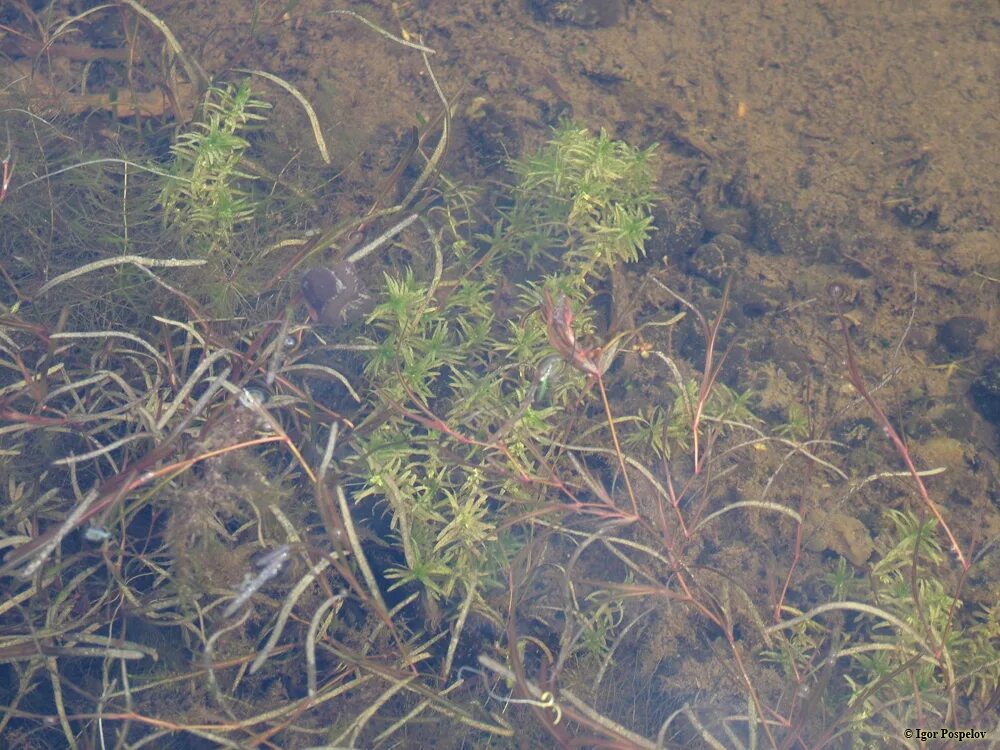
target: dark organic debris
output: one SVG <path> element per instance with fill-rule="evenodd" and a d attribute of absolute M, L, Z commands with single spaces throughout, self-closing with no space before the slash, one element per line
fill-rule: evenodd
<path fill-rule="evenodd" d="M 973 382 L 969 392 L 973 403 L 979 413 L 996 427 L 1000 427 L 1000 358 L 996 358 L 985 365 L 979 377 Z"/>
<path fill-rule="evenodd" d="M 949 357 L 965 357 L 975 353 L 978 337 L 986 331 L 986 325 L 984 321 L 972 316 L 960 315 L 951 318 L 937 326 L 936 335 L 936 341 Z"/>

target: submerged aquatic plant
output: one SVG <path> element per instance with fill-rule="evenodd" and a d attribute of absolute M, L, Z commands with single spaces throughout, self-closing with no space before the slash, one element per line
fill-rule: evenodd
<path fill-rule="evenodd" d="M 512 251 L 523 256 L 531 263 L 544 256 L 560 255 L 563 272 L 580 280 L 593 275 L 601 276 L 617 263 L 635 261 L 645 253 L 645 241 L 652 230 L 652 209 L 656 196 L 653 186 L 653 166 L 655 146 L 639 149 L 619 140 L 612 139 L 603 128 L 596 136 L 570 121 L 564 121 L 555 130 L 549 143 L 535 153 L 513 162 L 511 166 L 519 181 L 514 190 L 515 204 L 506 216 L 508 240 Z"/>
<path fill-rule="evenodd" d="M 241 182 L 255 179 L 241 163 L 249 144 L 245 137 L 249 128 L 264 121 L 265 117 L 260 112 L 269 108 L 270 104 L 255 98 L 247 80 L 237 85 L 211 86 L 206 93 L 198 117 L 190 129 L 180 134 L 171 149 L 173 160 L 171 171 L 176 179 L 166 179 L 159 200 L 165 223 L 179 228 L 182 235 L 195 242 L 199 252 L 209 252 L 227 245 L 236 226 L 250 218 L 255 210 L 252 198 Z"/>
<path fill-rule="evenodd" d="M 175 276 L 177 263 L 128 256 L 100 260 L 25 288 L 45 291 L 122 265 L 164 294 L 121 329 L 82 328 L 46 294 L 5 309 L 0 332 L 0 414 L 5 420 L 0 458 L 10 501 L 1 513 L 12 597 L 0 610 L 5 636 L 0 655 L 17 677 L 0 724 L 33 730 L 47 746 L 105 743 L 113 727 L 121 747 L 147 746 L 182 732 L 219 746 L 378 746 L 419 741 L 445 723 L 466 733 L 456 743 L 541 745 L 546 731 L 560 744 L 653 748 L 677 744 L 768 748 L 834 744 L 847 732 L 876 740 L 915 720 L 915 702 L 936 719 L 973 716 L 970 706 L 989 707 L 998 672 L 996 607 L 968 613 L 930 522 L 893 515 L 868 589 L 843 559 L 824 583 L 802 560 L 803 496 L 846 479 L 830 446 L 789 410 L 787 425 L 768 425 L 755 414 L 755 393 L 720 382 L 717 352 L 729 290 L 713 290 L 720 311 L 711 322 L 677 294 L 677 305 L 698 322 L 707 353 L 700 368 L 677 354 L 670 330 L 683 317 L 656 305 L 635 329 L 607 332 L 599 306 L 610 270 L 641 257 L 652 219 L 654 153 L 564 122 L 545 145 L 512 165 L 518 180 L 490 218 L 453 182 L 381 238 L 401 237 L 367 304 L 348 311 L 338 295 L 364 292 L 356 254 L 298 276 L 305 284 L 272 285 L 252 316 L 217 321 Z M 200 119 L 175 147 L 172 183 L 130 176 L 129 193 L 158 191 L 164 221 L 204 263 L 225 256 L 253 212 L 252 177 L 244 165 L 250 129 L 263 123 L 260 104 L 245 84 L 209 90 Z M 305 238 L 273 244 L 289 273 L 325 243 Z M 359 337 L 306 324 L 300 289 L 323 324 L 366 320 Z M 436 172 L 449 127 L 446 106 L 439 144 L 408 197 L 421 193 Z M 632 372 L 617 367 L 639 334 L 649 339 L 631 356 Z M 274 550 L 246 575 L 254 550 Z M 310 237 L 343 238 L 340 226 Z M 803 606 L 812 586 L 825 600 Z M 485 681 L 457 689 L 471 672 Z M 390 207 L 372 221 L 413 208 Z"/>

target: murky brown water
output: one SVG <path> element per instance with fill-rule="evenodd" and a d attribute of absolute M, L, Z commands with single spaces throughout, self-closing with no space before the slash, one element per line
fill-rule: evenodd
<path fill-rule="evenodd" d="M 732 302 L 722 331 L 731 348 L 721 380 L 737 388 L 758 391 L 757 413 L 781 416 L 792 402 L 803 404 L 816 434 L 841 441 L 855 473 L 905 469 L 850 385 L 830 285 L 837 284 L 865 380 L 899 431 L 906 437 L 919 468 L 945 467 L 928 485 L 963 544 L 989 547 L 1000 535 L 1000 470 L 998 430 L 974 408 L 968 390 L 1000 368 L 1000 84 L 1000 18 L 994 5 L 974 2 L 751 3 L 584 0 L 566 2 L 350 2 L 349 6 L 389 30 L 435 49 L 429 63 L 453 109 L 453 133 L 442 171 L 468 183 L 487 186 L 510 179 L 503 162 L 541 144 L 561 116 L 642 147 L 659 142 L 660 188 L 665 195 L 647 260 L 615 276 L 609 320 L 647 322 L 674 302 L 646 277 L 654 276 L 713 313 L 725 279 L 732 278 Z M 324 15 L 319 3 L 149 2 L 210 76 L 236 77 L 235 67 L 267 70 L 295 84 L 314 105 L 332 157 L 322 215 L 330 222 L 367 212 L 417 127 L 437 116 L 442 108 L 419 52 L 393 43 L 345 15 Z M 635 696 L 654 704 L 659 691 L 701 700 L 733 675 L 706 673 L 706 660 L 682 658 L 685 618 L 664 616 L 643 625 L 641 646 L 621 656 L 615 682 L 600 695 L 609 713 L 624 722 Z M 802 570 L 822 569 L 822 556 L 837 553 L 861 570 L 870 563 L 881 510 L 902 500 L 899 486 L 857 497 L 811 476 L 802 479 L 805 516 Z M 274 104 L 264 162 L 277 153 L 319 163 L 310 126 L 301 108 L 287 94 L 260 86 Z M 745 543 L 711 560 L 728 575 L 752 578 L 761 591 L 775 586 L 768 556 L 753 547 L 770 537 L 765 518 L 747 523 Z M 733 477 L 732 501 L 762 490 L 778 459 L 765 457 Z M 656 401 L 664 382 L 638 380 L 618 397 L 622 414 Z M 997 582 L 987 574 L 963 592 L 970 603 L 992 604 Z M 695 334 L 674 343 L 697 367 L 703 354 Z M 648 735 L 659 708 L 646 706 L 647 716 L 632 719 Z M 667 347 L 668 332 L 653 333 L 649 344 Z"/>

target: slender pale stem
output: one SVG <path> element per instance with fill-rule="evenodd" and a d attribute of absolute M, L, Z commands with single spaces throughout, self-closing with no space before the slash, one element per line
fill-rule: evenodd
<path fill-rule="evenodd" d="M 635 495 L 625 464 L 613 418 L 610 408 L 602 378 L 598 372 L 596 377 L 611 433 L 614 445 L 616 456 L 619 463 L 626 486 L 632 508 L 633 515 L 637 518 L 639 517 Z"/>

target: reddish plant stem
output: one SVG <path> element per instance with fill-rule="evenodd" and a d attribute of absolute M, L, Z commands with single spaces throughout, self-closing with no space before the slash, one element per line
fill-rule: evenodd
<path fill-rule="evenodd" d="M 781 622 L 781 612 L 784 600 L 790 587 L 793 574 L 801 557 L 801 549 L 804 527 L 802 520 L 805 516 L 805 498 L 800 496 L 799 509 L 799 521 L 797 525 L 794 546 L 793 558 L 788 570 L 780 595 L 775 605 L 773 614 L 775 623 Z"/>
<path fill-rule="evenodd" d="M 728 352 L 724 352 L 717 365 L 715 361 L 715 352 L 718 336 L 728 303 L 731 286 L 731 278 L 726 281 L 718 314 L 710 325 L 701 312 L 684 298 L 669 289 L 666 290 L 671 294 L 694 314 L 698 320 L 706 340 L 706 351 L 702 377 L 692 419 L 693 450 L 694 460 L 694 475 L 700 474 L 704 466 L 704 460 L 709 451 L 701 452 L 699 432 L 704 409 Z"/>
<path fill-rule="evenodd" d="M 634 518 L 638 520 L 639 516 L 635 495 L 624 460 L 607 396 L 601 375 L 598 371 L 596 378 L 600 391 L 604 408 L 614 445 L 616 455 L 627 489 L 631 505 Z"/>
<path fill-rule="evenodd" d="M 920 497 L 947 535 L 953 551 L 963 569 L 967 571 L 971 564 L 964 554 L 958 542 L 937 506 L 931 499 L 924 483 L 912 459 L 907 446 L 886 415 L 869 391 L 860 373 L 855 355 L 852 341 L 849 333 L 848 322 L 841 307 L 839 287 L 834 286 L 830 291 L 836 310 L 842 334 L 845 342 L 847 374 L 851 383 L 867 404 L 894 445 L 915 483 Z"/>

